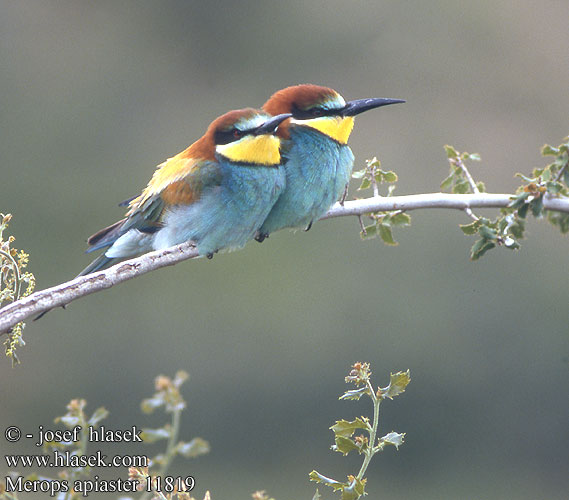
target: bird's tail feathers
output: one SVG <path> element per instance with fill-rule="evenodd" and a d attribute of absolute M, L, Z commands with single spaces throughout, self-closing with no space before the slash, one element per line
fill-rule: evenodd
<path fill-rule="evenodd" d="M 87 242 L 89 246 L 85 253 L 89 253 L 111 245 L 125 232 L 123 226 L 127 218 L 120 220 L 113 224 L 100 230 L 88 238 Z"/>
<path fill-rule="evenodd" d="M 79 273 L 76 277 L 82 276 L 98 271 L 105 269 L 122 260 L 121 258 L 112 258 L 108 257 L 104 254 L 102 254 L 93 261 L 84 269 Z"/>

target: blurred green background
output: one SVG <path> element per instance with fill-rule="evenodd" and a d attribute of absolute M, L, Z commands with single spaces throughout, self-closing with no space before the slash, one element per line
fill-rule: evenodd
<path fill-rule="evenodd" d="M 266 489 L 278 499 L 311 498 L 316 486 L 307 479 L 312 468 L 339 479 L 360 469 L 361 458 L 332 453 L 330 424 L 370 412 L 368 404 L 338 401 L 351 362 L 371 361 L 376 384 L 386 385 L 390 372 L 410 368 L 413 380 L 405 395 L 383 405 L 381 431 L 407 432 L 407 441 L 398 452 L 390 448 L 373 460 L 367 475 L 370 498 L 409 499 L 472 498 L 565 499 L 569 490 L 569 367 L 567 239 L 545 223 L 532 220 L 521 251 L 495 250 L 475 264 L 467 259 L 472 241 L 457 228 L 469 220 L 459 211 L 414 212 L 412 228 L 396 231 L 397 249 L 360 240 L 357 219 L 345 218 L 316 223 L 309 233 L 280 232 L 261 245 L 252 242 L 242 251 L 166 268 L 77 302 L 27 326 L 21 366 L 12 370 L 8 359 L 0 363 L 0 426 L 18 424 L 27 433 L 50 425 L 71 398 L 85 397 L 90 411 L 103 404 L 111 413 L 107 427 L 158 426 L 162 418 L 140 414 L 139 401 L 153 392 L 153 377 L 185 369 L 192 375 L 183 392 L 190 402 L 182 423 L 184 440 L 199 435 L 211 442 L 211 454 L 192 462 L 178 461 L 171 473 L 195 475 L 197 498 L 210 488 L 214 499 L 247 498 L 255 489 Z M 405 98 L 408 103 L 367 113 L 358 119 L 350 142 L 359 168 L 373 155 L 399 174 L 398 194 L 436 191 L 448 171 L 443 144 L 481 154 L 483 162 L 471 170 L 492 192 L 510 192 L 519 184 L 513 174 L 545 164 L 538 151 L 544 142 L 556 144 L 569 133 L 569 4 L 565 1 L 298 1 L 280 2 L 100 1 L 1 1 L 0 6 L 0 211 L 14 213 L 11 231 L 29 255 L 40 289 L 70 279 L 91 260 L 84 253 L 86 236 L 124 215 L 117 203 L 141 191 L 157 164 L 199 138 L 211 120 L 231 108 L 261 105 L 272 92 L 290 84 L 309 82 L 332 86 L 349 99 L 364 97 Z M 156 453 L 160 448 L 108 446 L 105 453 Z M 2 452 L 36 452 L 31 442 L 10 445 L 1 439 Z"/>

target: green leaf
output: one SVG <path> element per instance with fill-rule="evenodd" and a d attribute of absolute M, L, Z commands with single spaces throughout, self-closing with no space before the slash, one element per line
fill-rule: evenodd
<path fill-rule="evenodd" d="M 341 500 L 357 500 L 360 496 L 355 491 L 355 483 L 353 487 L 345 488 L 342 492 L 341 496 Z"/>
<path fill-rule="evenodd" d="M 350 421 L 342 420 L 338 421 L 330 428 L 336 436 L 348 437 L 352 436 L 356 429 L 363 429 L 368 431 L 372 430 L 368 422 L 360 418 L 356 418 L 354 421 Z"/>
<path fill-rule="evenodd" d="M 88 421 L 89 426 L 95 426 L 102 420 L 106 418 L 109 414 L 109 413 L 104 407 L 101 407 L 97 408 Z"/>
<path fill-rule="evenodd" d="M 510 233 L 516 238 L 519 239 L 523 238 L 523 234 L 525 229 L 525 221 L 524 221 L 520 219 L 516 219 L 510 226 L 509 229 Z"/>
<path fill-rule="evenodd" d="M 379 439 L 380 443 L 382 443 L 395 446 L 397 450 L 401 444 L 402 445 L 404 441 L 405 433 L 400 434 L 392 431 Z"/>
<path fill-rule="evenodd" d="M 542 147 L 541 152 L 542 156 L 554 156 L 558 154 L 559 153 L 559 149 L 551 146 L 547 144 L 546 144 Z"/>
<path fill-rule="evenodd" d="M 369 179 L 365 178 L 364 178 L 358 190 L 363 190 L 367 189 L 371 186 L 371 182 Z"/>
<path fill-rule="evenodd" d="M 508 207 L 513 209 L 516 210 L 525 205 L 526 201 L 529 196 L 529 192 L 523 192 L 518 195 L 517 195 L 511 199 L 513 200 L 509 203 Z"/>
<path fill-rule="evenodd" d="M 563 181 L 567 187 L 568 185 L 569 187 L 569 167 L 566 166 L 564 169 L 563 174 Z"/>
<path fill-rule="evenodd" d="M 478 231 L 481 237 L 485 240 L 491 240 L 493 241 L 497 239 L 497 231 L 485 225 L 481 225 Z"/>
<path fill-rule="evenodd" d="M 392 399 L 396 396 L 404 392 L 411 379 L 409 370 L 403 372 L 398 372 L 390 375 L 390 384 L 386 387 L 381 389 L 381 394 L 382 398 L 388 398 Z"/>
<path fill-rule="evenodd" d="M 569 230 L 569 214 L 561 214 L 550 212 L 548 214 L 548 219 L 553 225 L 558 226 L 562 234 L 566 234 Z"/>
<path fill-rule="evenodd" d="M 395 226 L 409 226 L 411 222 L 411 217 L 407 214 L 402 212 L 394 215 L 391 218 L 391 224 Z"/>
<path fill-rule="evenodd" d="M 527 202 L 518 209 L 518 217 L 522 219 L 525 219 L 528 211 L 529 209 L 529 204 Z"/>
<path fill-rule="evenodd" d="M 564 191 L 564 186 L 559 182 L 555 181 L 551 181 L 546 183 L 547 192 L 551 194 L 552 195 L 556 196 L 560 194 Z"/>
<path fill-rule="evenodd" d="M 484 182 L 480 181 L 481 182 L 477 182 L 476 185 L 479 191 L 479 192 L 483 193 L 486 192 L 486 188 Z"/>
<path fill-rule="evenodd" d="M 354 171 L 352 174 L 352 178 L 357 179 L 363 178 L 365 176 L 366 172 L 366 170 L 364 169 L 362 170 Z"/>
<path fill-rule="evenodd" d="M 448 145 L 444 145 L 445 152 L 448 159 L 455 159 L 459 156 L 457 151 L 455 150 L 453 146 Z"/>
<path fill-rule="evenodd" d="M 461 179 L 455 184 L 452 190 L 453 193 L 458 194 L 464 194 L 469 192 L 470 188 L 470 186 L 467 180 L 463 179 Z"/>
<path fill-rule="evenodd" d="M 452 185 L 454 177 L 454 173 L 450 172 L 452 173 L 442 181 L 440 185 L 440 189 L 443 191 L 450 188 Z"/>
<path fill-rule="evenodd" d="M 466 152 L 462 154 L 462 158 L 463 160 L 480 161 L 481 159 L 480 155 L 477 153 L 471 153 L 473 154 L 467 153 Z"/>
<path fill-rule="evenodd" d="M 370 160 L 368 160 L 366 161 L 368 168 L 368 169 L 375 168 L 379 168 L 381 167 L 381 163 L 379 159 L 376 157 L 375 157 Z"/>
<path fill-rule="evenodd" d="M 141 408 L 144 413 L 152 413 L 156 409 L 161 406 L 165 404 L 164 398 L 162 393 L 156 393 L 154 397 L 145 399 L 141 403 Z"/>
<path fill-rule="evenodd" d="M 530 202 L 529 205 L 532 211 L 532 213 L 536 218 L 541 216 L 543 213 L 543 196 L 539 196 Z"/>
<path fill-rule="evenodd" d="M 64 415 L 64 416 L 59 417 L 54 421 L 58 422 L 62 422 L 65 426 L 69 428 L 74 427 L 78 425 L 81 425 L 81 419 L 77 416 L 68 415 Z"/>
<path fill-rule="evenodd" d="M 559 226 L 562 233 L 565 234 L 569 232 L 569 214 L 560 214 L 562 215 L 558 215 Z"/>
<path fill-rule="evenodd" d="M 351 451 L 355 450 L 361 453 L 361 451 L 352 439 L 346 437 L 340 436 L 335 436 L 335 444 L 330 448 L 333 450 L 341 453 L 345 456 Z"/>
<path fill-rule="evenodd" d="M 546 182 L 550 180 L 551 180 L 552 174 L 551 169 L 551 165 L 543 169 L 541 176 L 541 180 Z"/>
<path fill-rule="evenodd" d="M 378 226 L 380 236 L 384 243 L 388 245 L 395 246 L 398 244 L 394 241 L 391 228 L 389 225 L 382 223 L 381 222 Z"/>
<path fill-rule="evenodd" d="M 520 173 L 516 173 L 515 176 L 520 178 L 529 183 L 535 182 L 536 180 L 534 176 L 534 178 L 530 178 Z M 534 171 L 535 173 L 535 170 Z"/>
<path fill-rule="evenodd" d="M 360 231 L 360 237 L 363 239 L 369 239 L 376 238 L 378 234 L 378 232 L 376 224 L 371 224 L 373 225 L 365 226 L 365 233 L 364 231 Z"/>
<path fill-rule="evenodd" d="M 502 234 L 506 232 L 505 231 L 508 226 L 509 220 L 505 217 L 500 217 L 502 218 L 498 218 L 496 224 L 493 226 L 497 226 L 497 231 Z M 510 217 L 511 219 L 511 216 L 507 216 Z"/>
<path fill-rule="evenodd" d="M 365 386 L 358 389 L 346 391 L 339 399 L 342 400 L 358 400 L 364 395 L 369 394 L 369 389 Z"/>
<path fill-rule="evenodd" d="M 380 171 L 379 174 L 380 179 L 382 178 L 383 182 L 392 183 L 397 182 L 398 178 L 396 173 L 392 171 Z M 381 180 L 377 181 L 381 183 Z"/>
<path fill-rule="evenodd" d="M 330 487 L 335 491 L 342 490 L 348 485 L 327 477 L 319 473 L 314 469 L 309 475 L 310 480 L 319 483 L 324 484 Z"/>
<path fill-rule="evenodd" d="M 555 167 L 555 169 L 560 170 L 565 165 L 565 161 L 559 157 L 558 157 L 548 166 L 551 167 Z"/>
<path fill-rule="evenodd" d="M 472 222 L 472 223 L 464 225 L 459 225 L 460 229 L 467 235 L 473 235 L 477 233 L 480 225 L 481 224 L 477 221 Z"/>
<path fill-rule="evenodd" d="M 170 436 L 170 431 L 165 428 L 161 428 L 157 429 L 144 429 L 141 435 L 142 440 L 146 443 L 153 443 L 159 440 L 164 439 L 168 439 Z"/>
<path fill-rule="evenodd" d="M 365 489 L 366 479 L 362 479 L 361 481 L 355 477 L 354 477 L 350 484 L 345 486 L 342 492 L 341 500 L 356 500 L 362 496 L 366 495 Z"/>
<path fill-rule="evenodd" d="M 178 388 L 189 379 L 189 374 L 184 370 L 181 370 L 177 371 L 173 380 L 173 385 Z"/>
<path fill-rule="evenodd" d="M 474 244 L 471 249 L 471 258 L 473 261 L 478 259 L 485 253 L 496 246 L 493 242 L 483 239 L 478 239 Z"/>
<path fill-rule="evenodd" d="M 188 443 L 180 442 L 177 446 L 177 451 L 182 455 L 187 458 L 194 458 L 199 456 L 205 454 L 209 453 L 210 449 L 209 443 L 205 440 L 198 437 L 193 439 Z"/>

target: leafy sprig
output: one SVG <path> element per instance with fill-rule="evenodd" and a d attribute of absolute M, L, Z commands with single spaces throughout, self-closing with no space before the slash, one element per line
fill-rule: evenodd
<path fill-rule="evenodd" d="M 524 236 L 527 217 L 530 213 L 536 218 L 546 217 L 549 222 L 560 229 L 562 234 L 569 232 L 569 214 L 544 210 L 544 198 L 549 197 L 569 197 L 569 136 L 557 147 L 547 145 L 543 146 L 541 152 L 543 156 L 553 156 L 554 160 L 544 167 L 534 169 L 530 175 L 516 174 L 524 182 L 517 190 L 509 206 L 501 210 L 500 215 L 493 220 L 477 216 L 468 209 L 467 213 L 473 219 L 472 223 L 459 226 L 466 235 L 479 235 L 478 239 L 471 248 L 470 256 L 472 260 L 477 260 L 489 250 L 499 246 L 514 250 L 520 249 L 520 241 Z M 475 183 L 465 165 L 466 160 L 480 161 L 480 156 L 476 154 L 460 153 L 451 146 L 444 146 L 451 169 L 450 175 L 441 183 L 441 190 L 450 188 L 453 193 L 482 192 L 484 188 L 483 183 Z"/>
<path fill-rule="evenodd" d="M 141 408 L 144 413 L 151 413 L 160 408 L 172 415 L 171 422 L 159 428 L 153 429 L 144 429 L 141 435 L 144 442 L 148 444 L 161 440 L 167 440 L 166 451 L 157 455 L 151 459 L 152 468 L 138 468 L 134 467 L 129 469 L 129 478 L 140 480 L 142 484 L 146 484 L 148 478 L 154 478 L 151 483 L 153 488 L 153 492 L 145 492 L 139 500 L 146 500 L 152 498 L 157 498 L 161 500 L 191 500 L 190 494 L 185 491 L 175 491 L 169 494 L 154 490 L 156 477 L 164 477 L 172 462 L 176 456 L 180 455 L 186 458 L 195 458 L 210 451 L 209 443 L 201 438 L 197 437 L 188 442 L 178 441 L 181 414 L 187 405 L 180 392 L 180 387 L 188 378 L 188 374 L 184 371 L 178 371 L 173 379 L 163 375 L 156 377 L 155 382 L 155 392 L 153 396 L 142 401 Z"/>
<path fill-rule="evenodd" d="M 11 214 L 0 214 L 0 309 L 7 303 L 16 301 L 31 294 L 35 287 L 35 278 L 33 274 L 25 271 L 29 261 L 29 255 L 21 249 L 19 251 L 11 246 L 15 239 L 12 235 L 4 240 L 3 234 L 12 218 Z M 5 350 L 5 355 L 11 359 L 13 364 L 20 363 L 16 354 L 17 347 L 25 345 L 23 337 L 24 322 L 19 322 L 7 332 L 7 337 L 4 342 Z"/>
<path fill-rule="evenodd" d="M 518 173 L 517 176 L 525 182 L 517 191 L 516 195 L 513 199 L 509 209 L 517 213 L 518 217 L 523 220 L 530 212 L 536 219 L 545 215 L 550 223 L 558 227 L 562 234 L 569 232 L 569 214 L 548 211 L 544 210 L 543 201 L 546 196 L 553 197 L 569 197 L 569 137 L 566 137 L 563 143 L 556 147 L 547 144 L 542 147 L 541 152 L 544 157 L 553 156 L 554 160 L 543 168 L 535 168 L 529 176 Z"/>
<path fill-rule="evenodd" d="M 363 416 L 351 421 L 339 420 L 330 428 L 334 433 L 335 444 L 330 448 L 344 455 L 354 451 L 365 457 L 357 475 L 348 475 L 346 481 L 340 481 L 323 475 L 314 469 L 309 476 L 312 481 L 326 485 L 341 494 L 341 500 L 355 500 L 366 494 L 365 489 L 367 480 L 364 476 L 374 455 L 390 445 L 398 449 L 404 440 L 405 433 L 391 432 L 377 439 L 379 425 L 379 408 L 382 401 L 388 398 L 390 399 L 404 392 L 411 379 L 409 370 L 391 375 L 389 385 L 385 387 L 374 390 L 371 381 L 371 372 L 369 363 L 356 362 L 344 381 L 355 384 L 356 388 L 347 391 L 338 399 L 345 400 L 358 400 L 364 396 L 370 397 L 373 404 L 373 420 Z"/>
<path fill-rule="evenodd" d="M 366 214 L 372 222 L 365 225 L 361 216 L 359 217 L 361 229 L 360 235 L 362 239 L 372 239 L 379 236 L 385 244 L 393 246 L 397 245 L 392 232 L 393 227 L 400 227 L 409 226 L 411 222 L 410 216 L 406 213 L 399 210 L 387 212 L 378 212 Z M 366 161 L 366 168 L 353 172 L 352 177 L 361 181 L 358 191 L 372 188 L 374 196 L 380 196 L 380 184 L 388 184 L 386 196 L 390 197 L 395 189 L 395 184 L 398 179 L 396 172 L 383 170 L 380 161 L 376 157 Z"/>
<path fill-rule="evenodd" d="M 173 379 L 160 374 L 155 380 L 156 394 L 142 402 L 142 409 L 146 414 L 162 407 L 165 412 L 173 414 L 171 422 L 158 429 L 144 429 L 140 436 L 146 445 L 162 439 L 167 440 L 166 451 L 148 460 L 148 466 L 129 467 L 129 480 L 138 481 L 140 491 L 147 489 L 149 483 L 152 491 L 144 491 L 138 499 L 181 500 L 196 500 L 184 489 L 184 483 L 179 483 L 182 489 L 178 490 L 177 486 L 170 492 L 156 491 L 155 482 L 157 477 L 164 477 L 174 458 L 180 455 L 186 458 L 194 458 L 209 452 L 209 443 L 201 438 L 197 437 L 188 442 L 178 441 L 180 419 L 180 415 L 187 405 L 180 392 L 180 387 L 188 378 L 187 372 L 179 371 Z M 83 457 L 88 453 L 89 426 L 95 428 L 110 414 L 103 406 L 95 410 L 91 416 L 87 416 L 85 409 L 87 402 L 83 399 L 74 399 L 67 406 L 67 413 L 55 419 L 55 423 L 59 423 L 70 429 L 80 426 L 79 440 L 75 442 L 54 442 L 44 443 L 44 452 L 62 454 L 66 451 L 69 456 Z M 62 491 L 57 495 L 58 500 L 78 500 L 84 498 L 84 492 L 73 491 L 74 482 L 79 479 L 88 479 L 93 475 L 90 466 L 69 466 L 60 471 L 58 475 L 58 481 L 66 481 L 69 486 L 68 491 Z M 0 500 L 18 500 L 17 492 L 9 492 L 0 484 Z M 40 476 L 33 474 L 24 478 L 28 480 L 37 480 Z M 210 500 L 210 495 L 207 491 L 203 500 Z M 41 477 L 42 480 L 54 481 L 53 478 Z M 129 498 L 122 496 L 124 500 Z"/>
<path fill-rule="evenodd" d="M 444 147 L 450 167 L 450 173 L 442 182 L 440 186 L 442 191 L 448 190 L 452 193 L 459 194 L 464 194 L 470 192 L 485 192 L 485 186 L 483 182 L 475 182 L 466 166 L 466 162 L 472 161 L 481 162 L 480 155 L 476 153 L 458 152 L 453 146 L 445 145 Z"/>

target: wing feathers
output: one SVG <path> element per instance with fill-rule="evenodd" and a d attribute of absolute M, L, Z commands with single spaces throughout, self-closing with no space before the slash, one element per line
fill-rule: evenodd
<path fill-rule="evenodd" d="M 113 224 L 100 230 L 88 238 L 87 241 L 89 247 L 86 252 L 88 253 L 110 245 L 120 236 L 120 230 L 122 226 L 125 222 L 127 218 L 120 220 Z"/>
<path fill-rule="evenodd" d="M 167 206 L 183 204 L 189 205 L 199 199 L 204 182 L 200 175 L 199 168 L 203 161 L 185 157 L 183 152 L 178 155 L 169 159 L 158 167 L 147 186 L 140 195 L 120 204 L 129 204 L 129 209 L 125 218 L 99 231 L 88 238 L 88 253 L 111 245 L 120 237 L 131 229 L 137 229 L 142 232 L 153 233 L 160 229 L 160 220 L 165 207 Z"/>
<path fill-rule="evenodd" d="M 174 195 L 179 188 L 184 192 L 183 197 L 186 199 L 191 198 L 192 202 L 196 199 L 192 192 L 192 188 L 188 185 L 187 188 L 183 188 L 178 182 L 183 180 L 193 170 L 199 166 L 200 160 L 184 157 L 184 151 L 161 164 L 154 173 L 153 176 L 141 195 L 131 201 L 129 205 L 130 209 L 126 216 L 129 216 L 139 210 L 144 204 L 149 199 L 162 194 L 165 190 L 170 189 L 165 196 Z M 170 188 L 171 184 L 177 187 Z"/>

